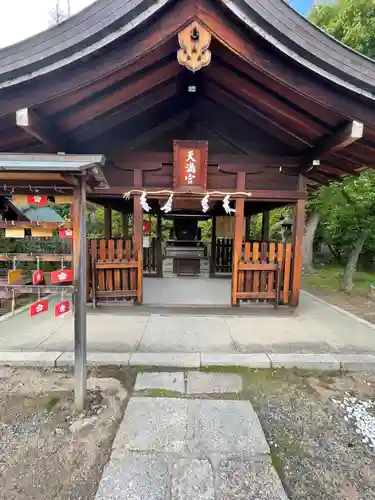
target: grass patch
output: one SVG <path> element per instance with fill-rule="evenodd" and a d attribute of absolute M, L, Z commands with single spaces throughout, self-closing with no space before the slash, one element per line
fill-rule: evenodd
<path fill-rule="evenodd" d="M 313 288 L 316 288 L 328 293 L 336 292 L 342 290 L 342 283 L 344 268 L 339 266 L 326 265 L 318 267 L 312 272 L 303 274 L 303 283 Z M 375 272 L 356 271 L 353 276 L 353 289 L 352 294 L 362 296 L 366 296 L 370 284 L 375 284 Z"/>
<path fill-rule="evenodd" d="M 205 366 L 201 367 L 199 371 L 205 372 L 208 373 L 240 373 L 238 374 L 246 373 L 250 370 L 249 368 L 238 366 L 232 365 L 234 366 L 225 366 L 215 365 L 213 366 Z"/>
<path fill-rule="evenodd" d="M 270 455 L 273 466 L 275 469 L 283 484 L 284 484 L 285 480 L 285 473 L 283 461 L 280 455 L 280 452 L 279 448 L 274 447 L 270 447 Z"/>
<path fill-rule="evenodd" d="M 54 407 L 58 404 L 59 400 L 59 398 L 55 396 L 52 396 L 47 402 L 45 407 L 47 412 L 51 412 Z"/>
<path fill-rule="evenodd" d="M 153 397 L 168 397 L 175 398 L 180 397 L 184 394 L 178 392 L 169 390 L 161 389 L 144 389 L 146 390 L 137 391 L 138 396 L 139 395 Z"/>

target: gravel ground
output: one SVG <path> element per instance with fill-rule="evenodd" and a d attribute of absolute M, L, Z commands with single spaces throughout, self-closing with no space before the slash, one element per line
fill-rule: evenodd
<path fill-rule="evenodd" d="M 242 374 L 247 388 L 241 396 L 250 399 L 260 419 L 272 452 L 272 459 L 291 500 L 371 500 L 375 498 L 375 453 L 370 441 L 358 429 L 355 418 L 348 418 L 347 404 L 343 401 L 364 401 L 368 409 L 366 426 L 372 434 L 375 422 L 375 411 L 367 401 L 375 401 L 375 374 L 334 375 L 281 370 L 277 371 L 260 370 Z"/>
<path fill-rule="evenodd" d="M 43 499 L 70 500 L 93 500 L 103 468 L 109 457 L 112 442 L 124 411 L 127 399 L 127 391 L 119 380 L 91 376 L 88 381 L 89 390 L 88 395 L 89 403 L 87 411 L 80 414 L 74 413 L 73 402 L 73 378 L 71 374 L 62 371 L 22 369 L 0 367 L 0 500 L 39 500 Z"/>

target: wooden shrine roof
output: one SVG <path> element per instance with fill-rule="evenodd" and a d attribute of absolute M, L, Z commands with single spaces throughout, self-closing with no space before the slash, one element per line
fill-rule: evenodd
<path fill-rule="evenodd" d="M 312 25 L 281 0 L 99 0 L 61 24 L 22 42 L 0 50 L 0 151 L 32 153 L 101 153 L 110 160 L 104 172 L 110 184 L 118 178 L 118 168 L 130 152 L 154 151 L 171 153 L 173 138 L 209 140 L 209 152 L 220 154 L 293 156 L 299 159 L 293 171 L 303 173 L 313 182 L 324 183 L 375 165 L 375 63 L 338 42 Z M 208 66 L 193 74 L 177 62 L 178 33 L 195 19 L 210 32 L 212 61 Z M 358 123 L 364 125 L 363 135 L 345 141 L 345 134 Z M 320 160 L 320 164 L 310 168 L 314 160 Z M 189 93 L 188 87 L 195 87 L 197 92 Z"/>

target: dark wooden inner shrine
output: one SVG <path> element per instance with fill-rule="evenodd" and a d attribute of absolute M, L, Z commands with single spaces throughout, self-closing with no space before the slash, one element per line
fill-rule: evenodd
<path fill-rule="evenodd" d="M 181 276 L 207 274 L 207 278 L 227 274 L 232 277 L 231 305 L 253 300 L 297 306 L 299 301 L 306 198 L 308 190 L 373 166 L 375 155 L 375 63 L 344 47 L 307 22 L 281 0 L 177 0 L 126 2 L 119 0 L 99 0 L 74 17 L 26 41 L 0 51 L 0 195 L 6 197 L 17 195 L 72 195 L 72 221 L 77 203 L 84 202 L 79 186 L 87 172 L 54 167 L 56 160 L 79 161 L 80 155 L 101 155 L 91 164 L 86 199 L 105 207 L 104 237 L 87 241 L 85 275 L 88 301 L 97 304 L 110 300 L 143 302 L 143 275 L 164 276 L 167 258 L 172 262 L 168 272 Z M 294 216 L 291 240 L 270 241 L 269 210 L 286 205 L 293 206 Z M 256 214 L 263 214 L 262 238 L 258 241 L 249 241 L 249 219 Z M 111 238 L 111 210 L 123 213 L 123 237 Z M 198 221 L 212 219 L 212 230 L 209 243 L 202 241 Z M 150 214 L 157 225 L 153 238 L 145 239 L 144 225 Z M 169 236 L 163 236 L 163 220 L 173 220 Z M 73 228 L 73 240 L 79 238 L 79 226 L 66 222 L 66 228 Z M 29 229 L 37 222 L 15 222 L 14 227 Z M 50 223 L 44 226 L 57 229 L 62 225 Z M 8 221 L 2 220 L 0 228 L 8 228 Z"/>

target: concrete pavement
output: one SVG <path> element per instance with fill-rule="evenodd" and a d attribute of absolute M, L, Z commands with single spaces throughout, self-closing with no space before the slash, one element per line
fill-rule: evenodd
<path fill-rule="evenodd" d="M 189 313 L 163 315 L 128 307 L 104 307 L 88 311 L 88 348 L 90 352 L 117 353 L 202 353 L 226 354 L 247 353 L 290 354 L 298 353 L 325 354 L 375 354 L 375 325 L 370 325 L 360 319 L 339 311 L 306 294 L 302 294 L 300 309 L 293 314 L 287 308 L 276 311 L 272 308 L 258 309 L 256 314 L 240 316 L 242 308 L 238 309 L 238 315 L 200 315 L 200 308 L 195 316 Z M 53 318 L 54 301 L 59 299 L 52 299 L 49 312 L 31 318 L 27 311 L 0 323 L 0 352 L 13 351 L 44 352 L 72 352 L 74 348 L 72 315 L 68 314 L 65 318 Z"/>

